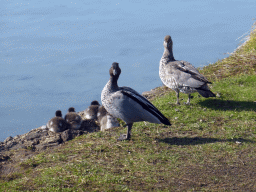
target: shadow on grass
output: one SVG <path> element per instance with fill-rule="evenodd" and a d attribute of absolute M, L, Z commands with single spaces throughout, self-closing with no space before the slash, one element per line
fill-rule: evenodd
<path fill-rule="evenodd" d="M 204 100 L 197 103 L 203 107 L 205 107 L 210 108 L 216 110 L 221 110 L 225 111 L 228 110 L 245 111 L 256 111 L 256 102 L 244 101 L 234 101 L 230 100 L 212 99 L 207 99 L 209 100 Z"/>
<path fill-rule="evenodd" d="M 190 137 L 185 137 L 181 138 L 173 137 L 174 138 L 170 138 L 160 139 L 157 141 L 167 143 L 171 145 L 192 145 L 205 144 L 209 143 L 224 142 L 231 142 L 238 143 L 239 145 L 240 141 L 242 143 L 255 143 L 254 141 L 241 138 L 233 139 L 224 139 L 208 138 L 196 137 L 188 138 Z"/>

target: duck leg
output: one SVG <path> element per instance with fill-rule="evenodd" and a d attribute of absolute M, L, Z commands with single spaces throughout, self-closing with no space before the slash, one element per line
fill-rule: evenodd
<path fill-rule="evenodd" d="M 190 105 L 190 102 L 191 94 L 188 94 L 188 99 L 186 103 L 184 104 Z"/>
<path fill-rule="evenodd" d="M 127 130 L 127 134 L 121 134 L 119 138 L 116 140 L 121 141 L 126 140 L 130 140 L 131 136 L 131 132 L 133 123 L 130 123 L 126 125 L 128 126 Z"/>
<path fill-rule="evenodd" d="M 179 90 L 176 90 L 176 94 L 177 100 L 176 104 L 179 105 L 180 105 L 179 98 Z"/>

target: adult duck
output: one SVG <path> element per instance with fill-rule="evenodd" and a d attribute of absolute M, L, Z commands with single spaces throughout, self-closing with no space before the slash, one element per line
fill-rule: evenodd
<path fill-rule="evenodd" d="M 199 72 L 193 65 L 186 61 L 181 60 L 179 61 L 174 59 L 173 52 L 173 43 L 171 38 L 168 34 L 164 39 L 164 52 L 162 57 L 160 61 L 159 71 L 159 75 L 161 80 L 163 84 L 172 89 L 176 92 L 177 100 L 176 104 L 180 105 L 179 98 L 179 92 L 188 94 L 188 99 L 186 104 L 190 104 L 190 94 L 196 92 L 197 92 L 204 97 L 208 98 L 209 97 L 215 97 L 215 94 L 211 92 L 207 84 L 211 84 L 203 75 L 199 73 Z"/>
<path fill-rule="evenodd" d="M 113 116 L 121 119 L 126 122 L 128 127 L 127 134 L 121 135 L 117 140 L 128 140 L 131 138 L 131 134 L 132 126 L 134 122 L 144 121 L 148 121 L 152 123 L 158 123 L 158 124 L 162 123 L 166 125 L 171 125 L 168 119 L 151 103 L 147 99 L 131 88 L 127 87 L 119 87 L 117 83 L 120 73 L 121 75 L 121 70 L 118 63 L 114 62 L 109 70 L 110 78 L 109 80 L 103 89 L 101 94 L 101 98 L 102 104 L 109 113 Z"/>

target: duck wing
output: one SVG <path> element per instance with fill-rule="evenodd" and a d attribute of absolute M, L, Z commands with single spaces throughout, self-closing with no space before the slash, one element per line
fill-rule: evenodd
<path fill-rule="evenodd" d="M 193 88 L 198 88 L 202 86 L 207 83 L 211 83 L 202 75 L 201 75 L 195 67 L 188 62 L 184 61 L 171 61 L 165 66 L 166 68 L 166 75 L 168 76 L 172 76 L 172 78 L 174 78 L 179 85 L 186 86 Z"/>
<path fill-rule="evenodd" d="M 158 118 L 160 122 L 167 125 L 171 125 L 169 121 L 155 106 L 144 97 L 141 95 L 136 91 L 128 87 L 120 87 L 120 90 L 122 94 L 130 98 L 137 103 L 144 109 Z"/>

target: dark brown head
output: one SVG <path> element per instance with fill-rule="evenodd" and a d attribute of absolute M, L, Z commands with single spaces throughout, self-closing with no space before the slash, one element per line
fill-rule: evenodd
<path fill-rule="evenodd" d="M 58 117 L 62 117 L 62 112 L 59 110 L 58 110 L 55 112 L 55 116 Z"/>
<path fill-rule="evenodd" d="M 68 110 L 68 112 L 75 112 L 75 108 L 74 107 L 70 107 Z"/>
<path fill-rule="evenodd" d="M 95 100 L 91 102 L 91 105 L 100 105 L 98 101 Z"/>
<path fill-rule="evenodd" d="M 98 110 L 97 117 L 99 122 L 100 121 L 101 121 L 102 118 L 108 113 L 104 107 L 102 106 L 100 106 Z"/>
<path fill-rule="evenodd" d="M 171 48 L 173 44 L 171 37 L 172 36 L 166 35 L 168 36 L 165 36 L 163 45 L 165 46 L 163 47 L 170 48 Z"/>
<path fill-rule="evenodd" d="M 121 69 L 119 67 L 119 63 L 114 62 L 111 67 L 109 71 L 111 77 L 115 77 L 118 78 L 121 73 Z"/>

